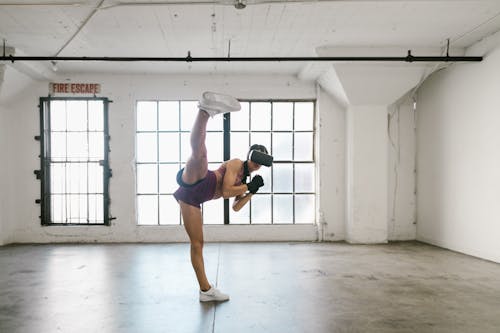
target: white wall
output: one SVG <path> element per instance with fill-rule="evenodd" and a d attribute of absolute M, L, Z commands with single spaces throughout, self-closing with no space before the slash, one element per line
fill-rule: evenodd
<path fill-rule="evenodd" d="M 388 240 L 414 240 L 416 236 L 416 179 L 415 175 L 416 161 L 416 115 L 413 108 L 413 101 L 409 93 L 399 101 L 389 107 L 388 122 L 389 120 L 388 149 L 388 235 Z"/>
<path fill-rule="evenodd" d="M 18 78 L 11 79 L 21 90 L 11 87 L 3 115 L 3 122 L 8 129 L 4 133 L 8 164 L 4 165 L 6 176 L 3 180 L 7 189 L 0 192 L 6 198 L 2 215 L 3 224 L 8 226 L 8 242 L 163 242 L 188 240 L 182 226 L 136 226 L 134 161 L 135 131 L 134 106 L 137 99 L 197 99 L 201 92 L 208 89 L 229 93 L 241 98 L 317 98 L 318 115 L 316 143 L 318 207 L 317 220 L 320 224 L 319 230 L 314 226 L 206 226 L 205 235 L 208 241 L 322 240 L 333 241 L 346 239 L 346 212 L 347 136 L 347 110 L 334 101 L 333 97 L 311 82 L 288 76 L 263 77 L 259 76 L 160 76 L 148 75 L 126 76 L 76 75 L 70 77 L 61 77 L 59 83 L 69 79 L 73 82 L 96 82 L 102 84 L 102 95 L 110 98 L 113 102 L 110 107 L 110 124 L 111 146 L 110 163 L 113 170 L 110 186 L 112 200 L 110 211 L 117 219 L 112 221 L 112 227 L 42 227 L 39 220 L 40 208 L 34 201 L 40 196 L 39 181 L 33 176 L 33 170 L 39 169 L 39 143 L 32 138 L 39 133 L 38 97 L 48 95 L 48 82 L 34 82 Z M 414 189 L 411 173 L 407 171 L 413 151 L 401 154 L 400 171 L 397 176 L 391 172 L 393 152 L 388 144 L 386 124 L 387 107 L 371 107 L 365 112 L 359 112 L 357 124 L 367 133 L 363 153 L 358 155 L 362 160 L 356 172 L 373 176 L 373 167 L 377 166 L 376 176 L 371 177 L 384 192 L 374 191 L 373 184 L 362 181 L 362 177 L 356 187 L 358 198 L 372 208 L 375 215 L 358 216 L 360 220 L 377 218 L 377 227 L 385 229 L 386 236 L 382 241 L 389 239 L 412 239 L 412 218 L 414 214 L 410 196 Z M 411 129 L 407 110 L 403 105 L 400 112 L 400 129 L 392 134 L 400 137 L 398 142 L 403 149 L 411 149 L 411 135 L 404 131 Z M 376 137 L 381 155 L 371 149 L 372 140 L 370 132 L 375 123 L 377 127 Z M 397 204 L 395 222 L 387 221 L 393 202 Z M 394 201 L 393 186 L 390 180 L 397 177 L 399 184 Z M 373 231 L 364 229 L 359 233 L 371 235 Z M 376 203 L 372 205 L 370 197 L 375 198 Z M 15 143 L 15 147 L 6 143 Z"/>
<path fill-rule="evenodd" d="M 134 164 L 135 128 L 134 109 L 135 101 L 139 99 L 197 99 L 203 91 L 207 89 L 229 93 L 241 98 L 316 98 L 316 88 L 313 82 L 304 82 L 292 77 L 264 77 L 168 76 L 112 76 L 84 75 L 70 77 L 73 82 L 96 82 L 102 84 L 102 96 L 108 96 L 113 102 L 110 107 L 110 128 L 111 142 L 110 165 L 113 170 L 110 187 L 112 201 L 110 211 L 117 219 L 112 221 L 112 227 L 55 227 L 41 227 L 39 218 L 40 207 L 33 201 L 39 197 L 39 183 L 33 175 L 33 170 L 39 168 L 39 143 L 33 140 L 33 136 L 39 134 L 38 97 L 48 95 L 48 82 L 40 82 L 23 91 L 22 96 L 8 112 L 6 121 L 11 129 L 9 142 L 16 142 L 16 149 L 10 153 L 9 158 L 13 161 L 8 170 L 10 193 L 8 220 L 13 221 L 12 242 L 151 242 L 186 241 L 187 238 L 182 226 L 137 226 L 135 215 L 135 187 Z M 316 226 L 234 226 L 205 226 L 205 238 L 209 241 L 213 240 L 228 241 L 253 240 L 317 240 L 319 237 Z M 336 186 L 321 189 L 320 196 L 334 197 Z M 326 216 L 333 219 L 339 218 L 340 214 L 327 209 Z M 343 221 L 328 221 L 334 230 L 338 230 Z M 334 179 L 343 179 L 339 173 Z"/>
<path fill-rule="evenodd" d="M 4 225 L 5 221 L 4 215 L 6 211 L 5 202 L 6 189 L 5 164 L 6 163 L 5 158 L 3 153 L 0 156 L 0 245 L 4 245 L 6 237 Z M 4 152 L 7 138 L 6 133 L 6 127 L 4 117 L 4 111 L 2 106 L 0 104 L 0 151 Z M 4 78 L 5 66 L 6 65 L 0 64 L 0 95 L 1 97 L 2 86 Z"/>
<path fill-rule="evenodd" d="M 319 89 L 318 107 L 320 111 L 317 128 L 319 133 L 319 148 L 317 151 L 316 157 L 319 163 L 319 169 L 317 187 L 319 190 L 318 202 L 320 211 L 318 221 L 320 224 L 320 239 L 327 241 L 345 240 L 346 196 L 346 173 L 345 169 L 346 163 L 346 133 L 345 129 L 346 119 L 346 110 L 342 107 L 328 94 L 323 90 Z"/>
<path fill-rule="evenodd" d="M 388 191 L 387 184 L 388 177 L 387 173 L 388 153 L 387 143 L 388 139 L 387 126 L 387 107 L 375 105 L 367 106 L 350 106 L 347 111 L 347 213 L 346 240 L 352 243 L 384 243 L 388 241 L 387 226 Z"/>
<path fill-rule="evenodd" d="M 6 204 L 7 188 L 6 179 L 7 181 L 6 172 L 6 154 L 0 154 L 0 246 L 7 242 L 7 233 L 5 224 L 7 220 L 5 215 L 7 210 Z M 0 104 L 0 152 L 6 152 L 7 139 L 6 130 L 7 130 L 3 107 Z"/>
<path fill-rule="evenodd" d="M 17 153 L 16 141 L 13 141 L 12 135 L 14 131 L 12 123 L 17 121 L 12 118 L 16 116 L 10 103 L 15 99 L 16 94 L 21 92 L 24 88 L 30 85 L 33 81 L 32 79 L 14 69 L 10 66 L 4 65 L 0 65 L 0 165 L 0 244 L 6 244 L 11 242 L 13 237 L 12 228 L 13 220 L 9 217 L 12 213 L 11 204 L 13 200 L 11 193 L 11 186 L 15 185 L 11 182 L 13 166 L 13 154 Z M 18 96 L 22 100 L 25 96 Z M 36 101 L 33 107 L 36 108 L 37 103 Z"/>
<path fill-rule="evenodd" d="M 485 57 L 484 62 L 471 64 L 457 64 L 432 76 L 419 90 L 417 106 L 418 166 L 417 168 L 418 210 L 417 239 L 426 242 L 493 261 L 500 262 L 500 96 L 500 49 L 496 49 Z"/>

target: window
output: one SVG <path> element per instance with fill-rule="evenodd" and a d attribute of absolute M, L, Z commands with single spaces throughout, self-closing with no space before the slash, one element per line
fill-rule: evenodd
<path fill-rule="evenodd" d="M 108 157 L 109 147 L 109 141 L 107 117 L 109 100 L 105 98 L 63 98 L 49 97 L 40 99 L 40 114 L 41 134 L 39 138 L 41 145 L 41 169 L 34 172 L 41 181 L 41 211 L 42 225 L 70 225 L 75 224 L 109 225 L 109 181 L 110 173 Z"/>
<path fill-rule="evenodd" d="M 263 176 L 265 185 L 252 199 L 248 205 L 238 212 L 230 211 L 231 223 L 254 224 L 290 224 L 315 223 L 315 173 L 314 150 L 314 101 L 250 101 L 242 103 L 242 111 L 230 114 L 231 120 L 230 132 L 231 144 L 231 157 L 245 159 L 248 148 L 251 144 L 258 143 L 266 146 L 275 159 L 272 168 L 261 167 L 257 172 Z"/>
<path fill-rule="evenodd" d="M 172 194 L 177 189 L 176 176 L 179 169 L 183 167 L 191 152 L 190 143 L 190 132 L 198 110 L 198 101 L 139 101 L 137 105 L 136 136 L 136 169 L 137 219 L 139 225 L 164 225 L 181 224 L 179 207 Z M 222 150 L 223 132 L 222 116 L 211 120 L 208 125 L 206 142 L 209 153 L 209 168 L 217 168 L 223 160 Z M 220 216 L 216 211 L 222 211 L 222 202 L 213 201 L 213 205 L 204 205 L 204 223 L 216 223 Z"/>
<path fill-rule="evenodd" d="M 314 101 L 242 101 L 242 111 L 227 114 L 223 117 L 214 117 L 208 121 L 206 146 L 208 151 L 209 169 L 214 170 L 226 159 L 233 158 L 246 159 L 248 147 L 252 144 L 257 143 L 265 145 L 273 156 L 275 162 L 271 168 L 262 167 L 257 173 L 263 176 L 265 185 L 242 210 L 234 213 L 222 199 L 207 202 L 203 206 L 203 219 L 205 224 L 286 224 L 315 223 L 315 173 L 314 150 Z M 178 170 L 184 166 L 191 152 L 190 143 L 190 131 L 198 110 L 197 101 L 138 101 L 137 105 L 136 160 L 137 180 L 136 184 L 138 221 L 139 225 L 169 225 L 181 223 L 179 206 L 171 194 L 177 189 L 176 176 Z"/>

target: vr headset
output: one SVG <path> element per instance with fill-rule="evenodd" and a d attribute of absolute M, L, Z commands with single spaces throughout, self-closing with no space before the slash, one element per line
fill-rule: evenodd
<path fill-rule="evenodd" d="M 257 150 L 250 150 L 249 154 L 248 155 L 248 159 L 260 165 L 263 165 L 268 167 L 272 166 L 273 162 L 273 156 L 267 154 Z"/>

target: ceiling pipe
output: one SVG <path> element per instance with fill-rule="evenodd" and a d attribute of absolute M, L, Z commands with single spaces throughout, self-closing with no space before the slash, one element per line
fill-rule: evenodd
<path fill-rule="evenodd" d="M 413 56 L 409 51 L 406 57 L 353 57 L 349 56 L 335 57 L 193 57 L 188 53 L 188 57 L 94 57 L 92 56 L 88 57 L 82 56 L 78 57 L 64 56 L 15 56 L 9 55 L 0 57 L 0 61 L 16 62 L 17 61 L 53 61 L 57 62 L 64 61 L 98 61 L 121 62 L 305 62 L 317 61 L 358 62 L 457 62 L 479 62 L 483 60 L 483 56 Z"/>

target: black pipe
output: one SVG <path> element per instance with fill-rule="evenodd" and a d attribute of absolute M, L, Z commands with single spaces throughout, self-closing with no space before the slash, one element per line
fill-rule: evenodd
<path fill-rule="evenodd" d="M 402 57 L 308 57 L 192 57 L 189 55 L 186 57 L 94 57 L 92 56 L 88 57 L 84 56 L 80 57 L 58 56 L 4 56 L 0 57 L 0 61 L 8 61 L 12 62 L 19 61 L 53 61 L 57 62 L 62 61 L 100 61 L 123 62 L 221 62 L 291 62 L 314 61 L 365 62 L 375 61 L 376 62 L 480 62 L 484 58 L 480 56 L 414 56 L 408 53 L 408 56 Z"/>

